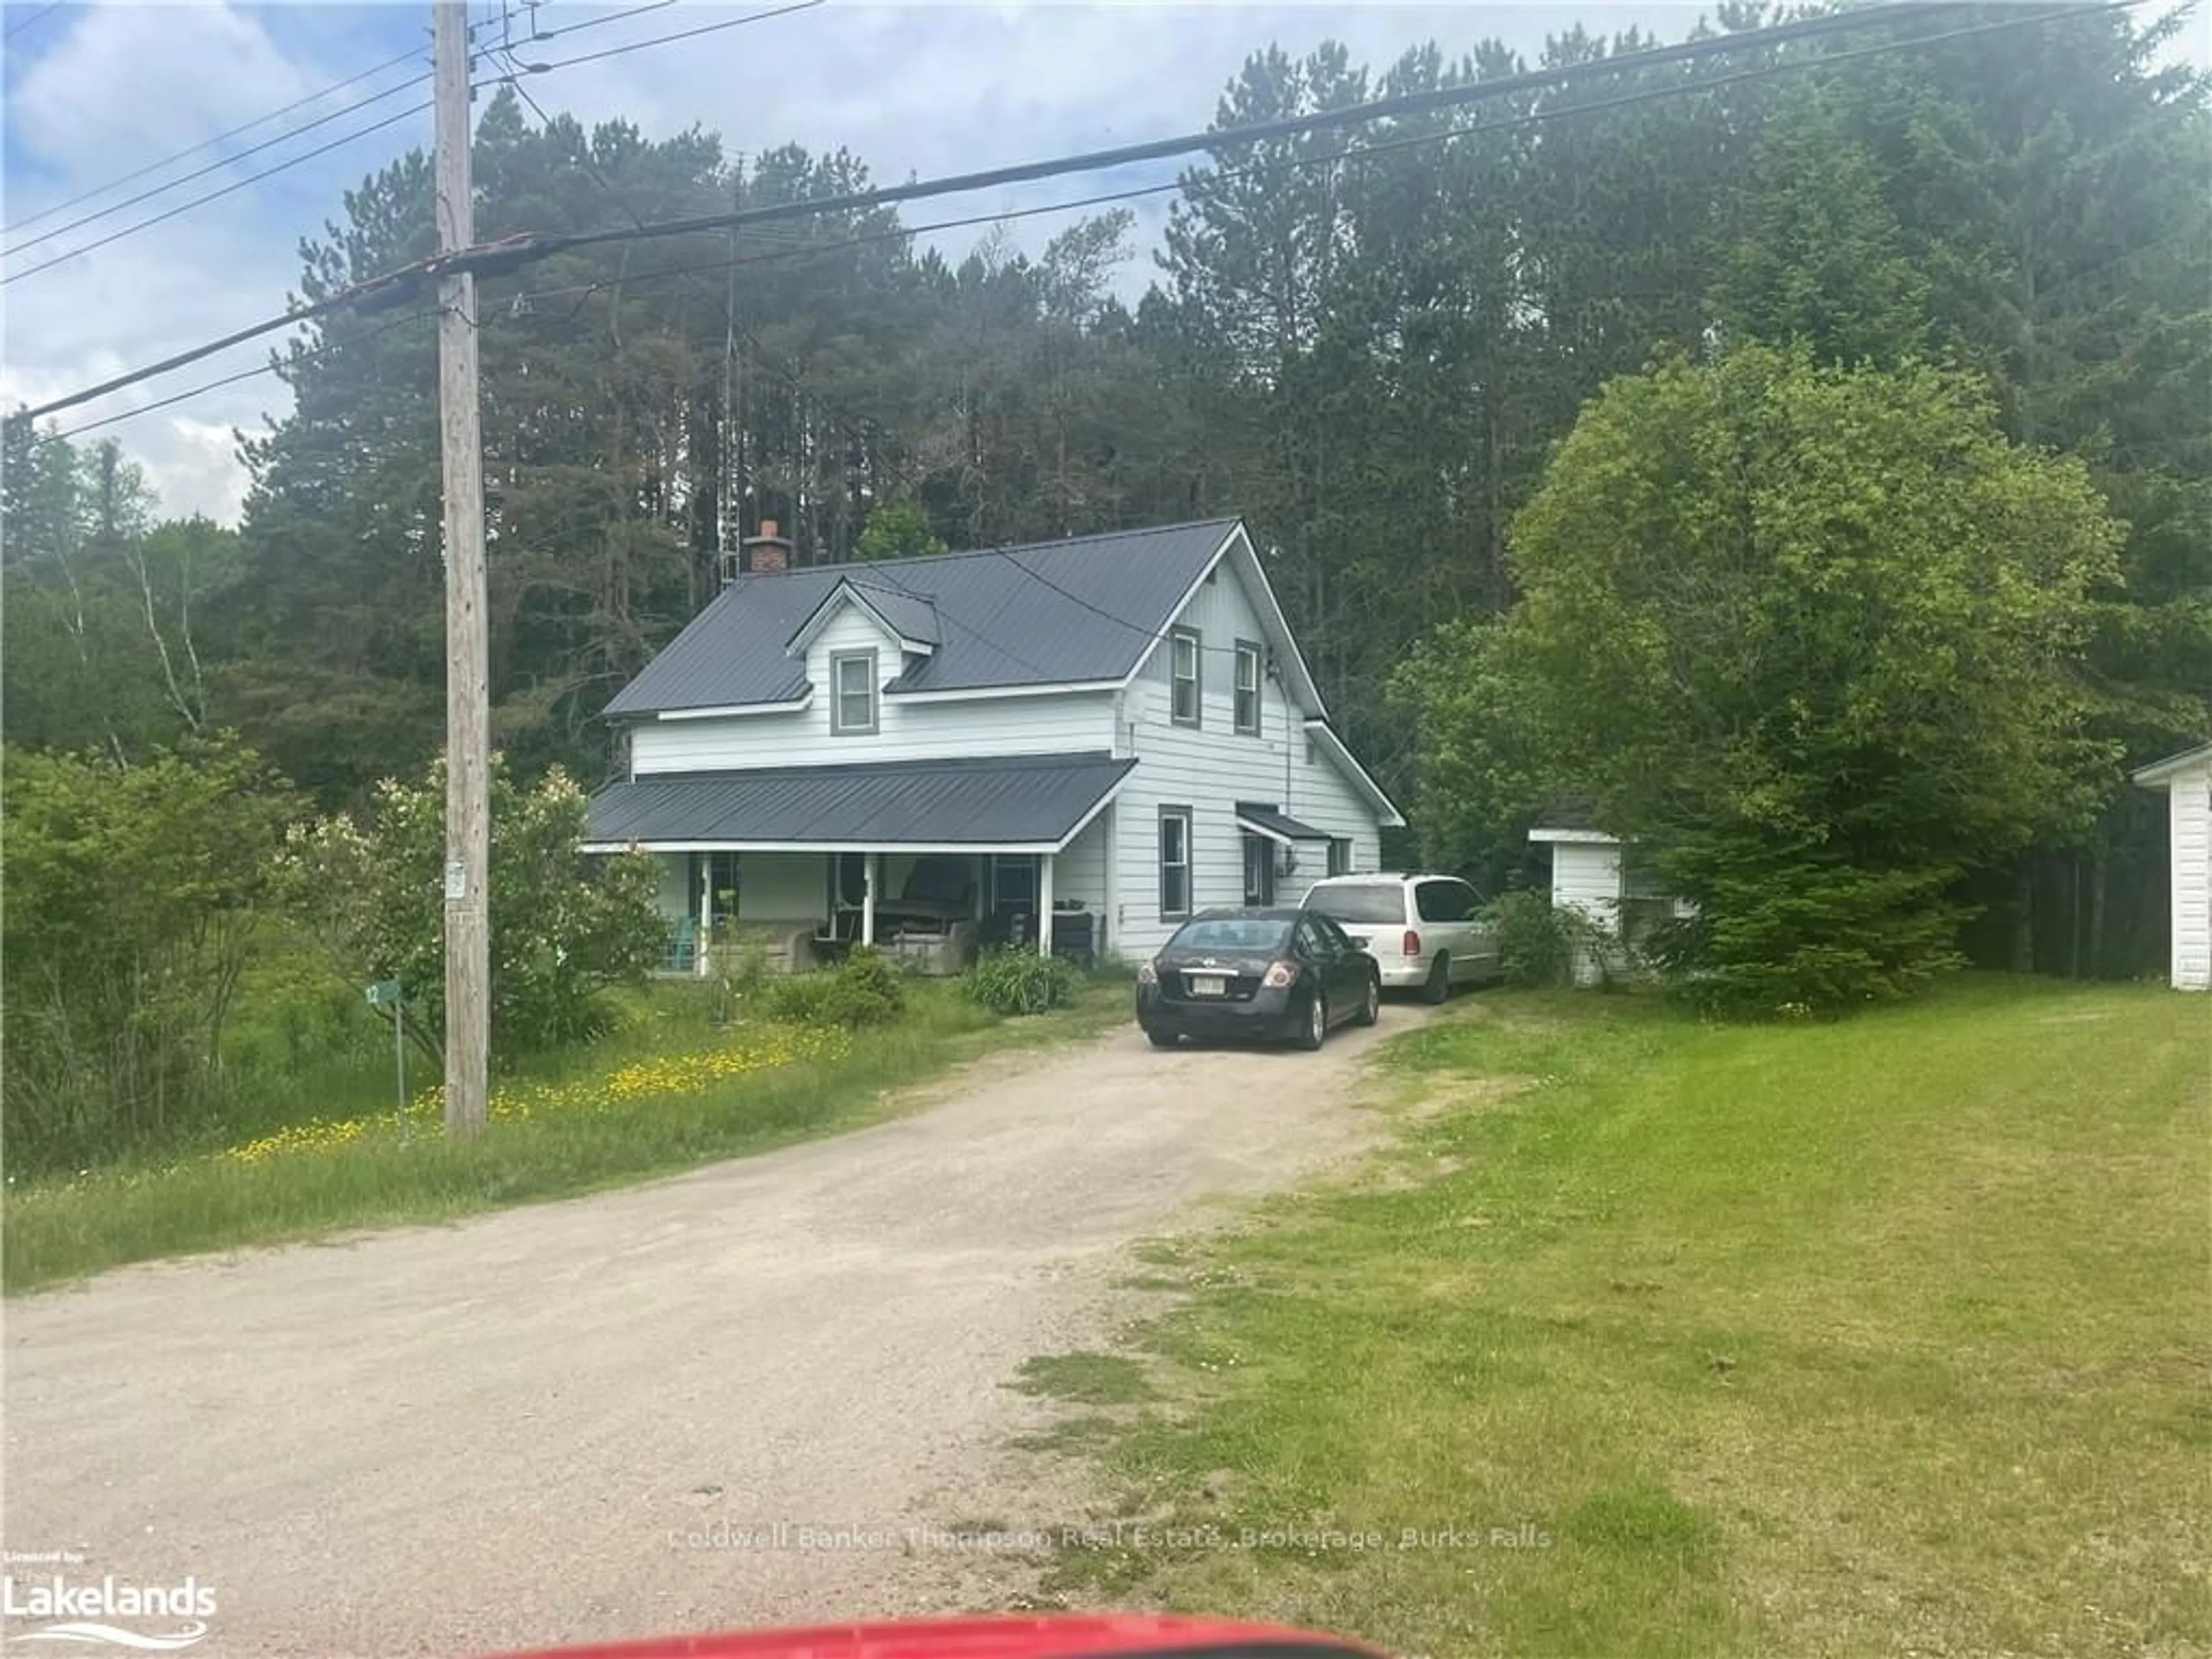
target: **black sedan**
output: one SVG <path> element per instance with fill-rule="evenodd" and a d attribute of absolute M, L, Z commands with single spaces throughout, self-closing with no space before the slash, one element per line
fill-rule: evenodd
<path fill-rule="evenodd" d="M 1185 922 L 1156 956 L 1138 969 L 1137 1018 L 1155 1047 L 1173 1047 L 1182 1036 L 1294 1041 L 1306 1049 L 1318 1049 L 1333 1027 L 1344 1023 L 1374 1024 L 1379 1010 L 1380 975 L 1376 962 L 1328 915 L 1287 908 L 1211 910 Z"/>

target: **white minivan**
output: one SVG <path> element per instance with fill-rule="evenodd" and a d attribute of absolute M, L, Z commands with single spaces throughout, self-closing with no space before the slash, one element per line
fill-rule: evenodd
<path fill-rule="evenodd" d="M 1337 921 L 1378 963 L 1384 988 L 1419 990 L 1428 1002 L 1443 1002 L 1454 987 L 1485 983 L 1499 977 L 1501 969 L 1496 935 L 1479 919 L 1485 901 L 1476 889 L 1465 880 L 1448 875 L 1417 872 L 1334 876 L 1316 882 L 1303 903 Z"/>

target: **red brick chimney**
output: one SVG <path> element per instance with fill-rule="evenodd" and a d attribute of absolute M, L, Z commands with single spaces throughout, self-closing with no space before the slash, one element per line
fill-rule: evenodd
<path fill-rule="evenodd" d="M 763 520 L 759 534 L 744 538 L 744 568 L 751 574 L 766 574 L 787 571 L 790 568 L 793 544 L 790 539 L 779 535 L 777 520 Z"/>

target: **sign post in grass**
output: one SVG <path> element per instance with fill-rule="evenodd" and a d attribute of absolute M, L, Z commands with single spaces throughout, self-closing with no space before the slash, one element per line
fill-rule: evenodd
<path fill-rule="evenodd" d="M 402 1139 L 407 1134 L 407 1098 L 405 1078 L 404 1006 L 400 981 L 386 978 L 370 984 L 366 989 L 366 1000 L 372 1007 L 389 1008 L 394 1031 L 397 1089 L 397 1120 Z"/>

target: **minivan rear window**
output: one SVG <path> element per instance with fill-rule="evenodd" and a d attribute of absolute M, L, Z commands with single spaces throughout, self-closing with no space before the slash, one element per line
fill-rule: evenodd
<path fill-rule="evenodd" d="M 1333 885 L 1312 890 L 1307 900 L 1308 906 L 1341 922 L 1376 923 L 1403 923 L 1407 913 L 1404 889 L 1399 884 Z"/>

